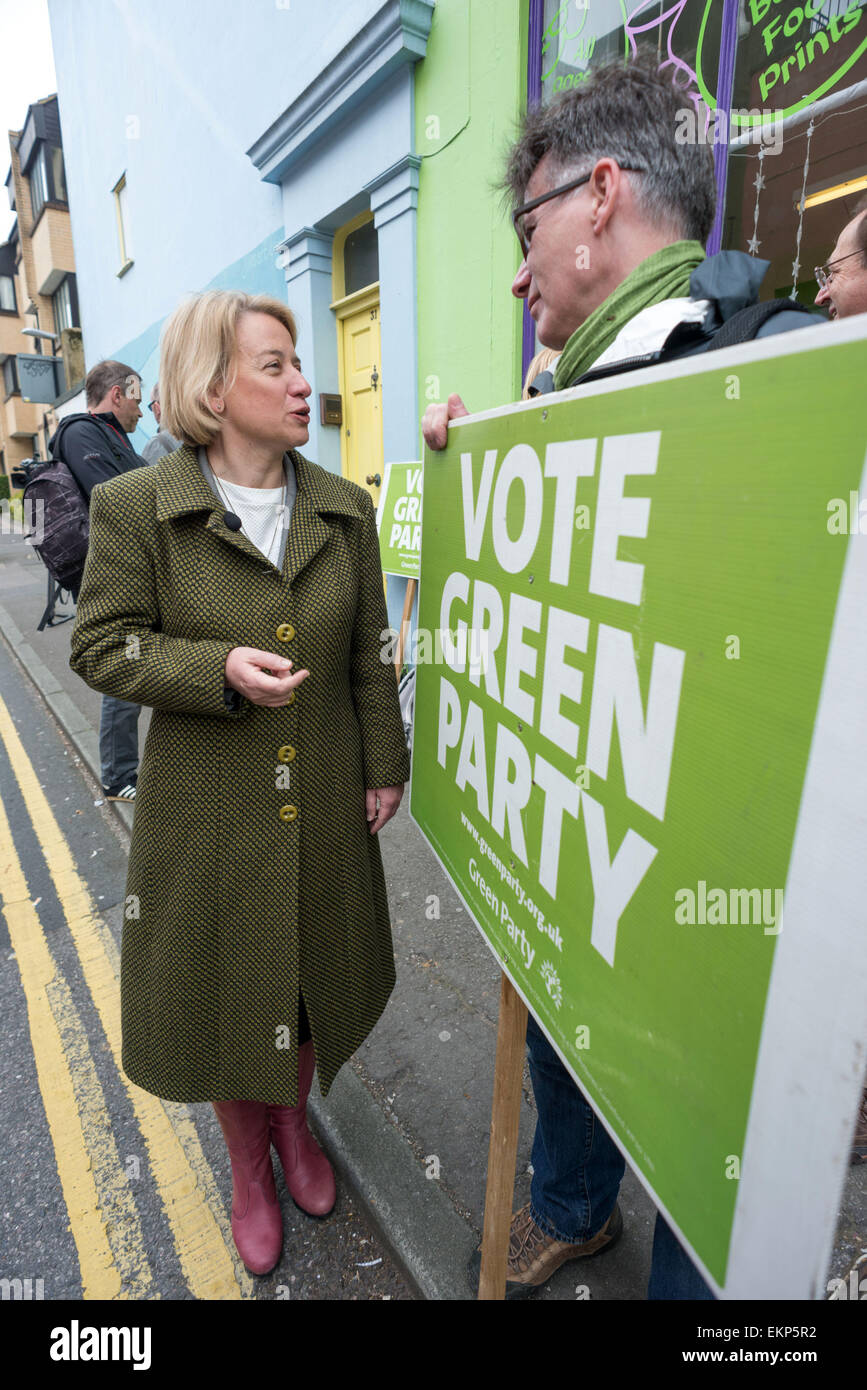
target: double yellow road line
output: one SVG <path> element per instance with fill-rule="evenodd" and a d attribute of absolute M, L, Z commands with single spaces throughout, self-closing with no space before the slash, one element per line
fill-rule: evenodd
<path fill-rule="evenodd" d="M 15 847 L 5 809 L 0 801 L 0 907 L 6 920 L 25 995 L 36 1070 L 78 1256 L 84 1299 L 153 1299 L 161 1297 L 145 1247 L 137 1199 L 148 1192 L 144 1162 L 119 1154 L 104 1095 L 85 1030 L 68 985 L 50 951 Z M 20 740 L 5 703 L 0 698 L 0 733 L 76 949 L 81 970 L 140 1129 L 149 1168 L 172 1234 L 180 1267 L 190 1293 L 197 1299 L 222 1300 L 254 1297 L 254 1285 L 234 1250 L 228 1215 L 186 1107 L 160 1100 L 132 1084 L 122 1071 L 118 949 L 110 931 L 101 919 Z"/>

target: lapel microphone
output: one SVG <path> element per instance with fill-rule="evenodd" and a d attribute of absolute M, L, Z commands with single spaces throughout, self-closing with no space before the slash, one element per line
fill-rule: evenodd
<path fill-rule="evenodd" d="M 234 532 L 240 531 L 243 527 L 240 519 L 236 514 L 229 512 L 225 512 L 223 520 L 226 527 Z"/>

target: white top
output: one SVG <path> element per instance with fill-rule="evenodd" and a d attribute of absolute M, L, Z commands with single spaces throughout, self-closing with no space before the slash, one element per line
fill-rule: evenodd
<path fill-rule="evenodd" d="M 241 486 L 220 477 L 219 484 L 229 502 L 231 508 L 240 519 L 244 533 L 271 563 L 275 564 L 280 548 L 283 513 L 284 488 L 266 489 Z"/>
<path fill-rule="evenodd" d="M 294 467 L 288 457 L 284 455 L 284 473 L 286 478 L 285 497 L 283 487 L 268 489 L 244 486 L 220 478 L 216 487 L 211 479 L 205 449 L 199 448 L 199 461 L 206 478 L 222 502 L 224 494 L 228 507 L 239 517 L 244 534 L 277 569 L 282 569 L 284 550 L 297 489 Z M 281 513 L 281 504 L 286 507 Z"/>

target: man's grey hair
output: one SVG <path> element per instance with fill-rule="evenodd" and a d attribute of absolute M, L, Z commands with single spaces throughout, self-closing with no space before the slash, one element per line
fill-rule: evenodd
<path fill-rule="evenodd" d="M 156 382 L 152 388 L 151 397 L 151 402 L 158 402 L 160 397 L 159 388 L 159 382 Z"/>
<path fill-rule="evenodd" d="M 536 105 L 527 111 L 518 139 L 511 150 L 502 184 L 515 209 L 525 201 L 528 182 L 543 157 L 550 156 L 552 178 L 561 183 L 590 172 L 598 158 L 611 157 L 621 165 L 636 165 L 647 172 L 632 175 L 638 209 L 656 226 L 672 229 L 684 238 L 705 244 L 712 228 L 716 204 L 716 189 L 711 148 L 705 142 L 680 143 L 675 139 L 678 126 L 683 127 L 683 109 L 691 110 L 688 96 L 645 58 L 626 63 L 614 63 L 594 69 L 584 81 L 546 105 Z"/>
<path fill-rule="evenodd" d="M 110 390 L 116 385 L 125 389 L 128 377 L 135 376 L 140 380 L 139 373 L 127 365 L 110 359 L 96 364 L 88 374 L 85 382 L 86 404 L 90 408 L 100 404 Z"/>

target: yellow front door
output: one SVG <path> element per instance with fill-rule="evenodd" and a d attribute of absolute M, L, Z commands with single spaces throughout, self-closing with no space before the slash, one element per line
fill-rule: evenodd
<path fill-rule="evenodd" d="M 341 459 L 343 475 L 371 491 L 374 503 L 378 503 L 383 467 L 382 402 L 382 381 L 378 285 L 349 297 L 337 309 L 340 334 L 340 388 L 343 401 L 343 423 L 341 443 Z"/>

